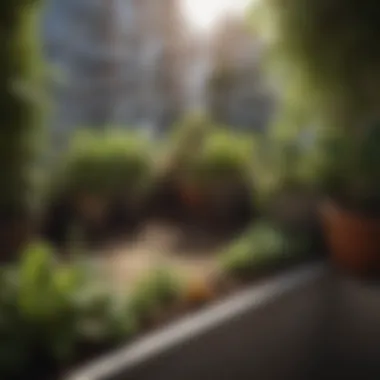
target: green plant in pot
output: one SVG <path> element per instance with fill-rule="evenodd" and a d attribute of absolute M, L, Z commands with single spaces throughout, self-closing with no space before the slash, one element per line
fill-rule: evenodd
<path fill-rule="evenodd" d="M 293 108 L 302 113 L 306 122 L 319 125 L 321 136 L 334 136 L 331 148 L 326 146 L 321 155 L 326 155 L 326 170 L 323 175 L 325 195 L 330 199 L 323 206 L 322 218 L 333 257 L 338 264 L 358 272 L 379 271 L 379 226 L 377 208 L 378 186 L 377 151 L 371 145 L 377 139 L 378 127 L 369 121 L 378 119 L 378 107 L 380 99 L 380 49 L 378 43 L 380 35 L 380 25 L 378 21 L 379 3 L 370 0 L 347 2 L 343 0 L 269 0 L 262 2 L 262 18 L 274 58 L 272 67 L 284 91 L 284 109 Z"/>
<path fill-rule="evenodd" d="M 329 201 L 325 202 L 322 208 L 322 213 L 325 229 L 335 261 L 347 268 L 358 272 L 379 274 L 380 268 L 380 149 L 380 123 L 375 123 L 360 131 L 360 135 L 347 133 L 328 139 L 323 145 L 324 158 L 321 172 L 322 188 L 329 197 Z"/>

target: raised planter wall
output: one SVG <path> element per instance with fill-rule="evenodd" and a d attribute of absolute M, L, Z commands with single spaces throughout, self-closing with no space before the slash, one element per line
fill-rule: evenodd
<path fill-rule="evenodd" d="M 363 285 L 335 275 L 321 263 L 305 267 L 256 285 L 244 292 L 185 319 L 126 348 L 110 355 L 73 374 L 67 380 L 268 380 L 359 379 L 380 379 L 380 295 L 375 286 Z"/>
<path fill-rule="evenodd" d="M 325 308 L 327 312 L 321 333 L 323 340 L 323 346 L 322 355 L 314 373 L 318 375 L 317 379 L 340 379 L 375 380 L 380 379 L 380 284 L 363 282 L 344 276 L 331 273 L 327 278 L 326 285 L 326 303 Z M 331 369 L 326 371 L 327 366 Z"/>

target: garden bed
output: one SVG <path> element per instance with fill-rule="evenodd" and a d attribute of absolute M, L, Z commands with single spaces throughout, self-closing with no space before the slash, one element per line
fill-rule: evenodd
<path fill-rule="evenodd" d="M 379 351 L 380 326 L 378 322 L 379 308 L 378 300 L 380 288 L 378 283 L 364 282 L 333 270 L 328 265 L 317 263 L 299 268 L 260 282 L 233 296 L 161 330 L 149 335 L 86 366 L 68 376 L 66 380 L 179 380 L 228 380 L 232 379 L 249 380 L 257 378 L 261 380 L 304 380 L 339 379 L 366 380 L 378 379 L 380 374 Z"/>
<path fill-rule="evenodd" d="M 118 286 L 124 287 L 132 284 L 139 278 L 147 274 L 158 266 L 169 265 L 176 272 L 185 277 L 196 277 L 207 278 L 217 273 L 217 262 L 215 258 L 225 245 L 232 241 L 233 236 L 223 236 L 207 233 L 194 227 L 185 228 L 171 223 L 163 223 L 159 221 L 151 221 L 143 226 L 135 236 L 127 241 L 122 241 L 100 250 L 97 255 L 98 264 L 108 273 Z"/>
<path fill-rule="evenodd" d="M 194 315 L 204 309 L 226 302 L 228 298 L 240 293 L 244 294 L 254 284 L 266 279 L 273 278 L 276 274 L 300 267 L 319 258 L 317 255 L 296 256 L 285 260 L 280 260 L 247 272 L 242 275 L 225 274 L 221 271 L 219 259 L 223 249 L 234 241 L 233 237 L 221 237 L 207 235 L 198 230 L 190 229 L 186 231 L 175 226 L 153 223 L 146 226 L 135 239 L 133 243 L 125 243 L 115 247 L 106 254 L 102 253 L 98 262 L 112 279 L 115 288 L 124 291 L 138 285 L 141 278 L 148 279 L 157 267 L 164 267 L 169 268 L 186 282 L 186 291 L 178 298 L 163 304 L 141 319 L 138 332 L 129 337 L 129 344 L 132 350 L 145 337 L 149 338 L 153 332 L 160 330 L 188 316 Z"/>
<path fill-rule="evenodd" d="M 219 302 L 232 293 L 238 293 L 259 279 L 312 259 L 315 247 L 309 225 L 304 224 L 303 212 L 288 217 L 288 210 L 279 217 L 260 212 L 253 169 L 251 139 L 221 129 L 203 137 L 199 152 L 195 155 L 186 142 L 178 155 L 169 155 L 170 165 L 163 169 L 151 164 L 157 159 L 168 154 L 159 152 L 137 136 L 113 134 L 85 135 L 79 137 L 46 182 L 46 206 L 42 213 L 42 238 L 51 242 L 52 246 L 33 246 L 0 275 L 2 286 L 10 294 L 0 300 L 5 322 L 0 327 L 7 338 L 0 345 L 5 353 L 11 345 L 15 358 L 0 365 L 0 378 L 50 380 L 72 368 L 149 333 L 204 307 Z"/>
<path fill-rule="evenodd" d="M 4 379 L 26 367 L 29 379 L 56 379 L 57 374 L 65 375 L 68 370 L 95 358 L 128 342 L 132 343 L 146 334 L 169 324 L 205 307 L 219 302 L 232 293 L 238 293 L 259 279 L 304 262 L 313 258 L 294 237 L 263 221 L 238 236 L 212 236 L 198 230 L 188 230 L 159 223 L 148 223 L 132 242 L 124 243 L 95 255 L 73 255 L 70 260 L 62 262 L 49 247 L 36 245 L 31 247 L 22 257 L 20 262 L 3 271 L 1 277 L 6 298 L 0 300 L 4 313 L 4 333 L 9 337 L 1 344 L 6 352 L 9 348 L 8 339 L 12 342 L 15 358 L 0 370 L 5 371 Z M 22 379 L 26 376 L 22 370 L 19 378 L 14 374 L 13 379 Z M 15 341 L 14 334 L 21 334 Z"/>

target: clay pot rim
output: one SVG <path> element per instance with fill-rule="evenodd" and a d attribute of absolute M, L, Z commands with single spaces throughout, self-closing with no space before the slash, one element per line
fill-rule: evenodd
<path fill-rule="evenodd" d="M 331 212 L 338 213 L 352 219 L 360 219 L 371 223 L 380 224 L 380 213 L 375 215 L 359 209 L 354 207 L 349 207 L 345 206 L 343 201 L 340 201 L 334 197 L 326 197 L 321 200 L 321 203 L 319 208 L 321 214 L 326 214 L 327 212 Z"/>

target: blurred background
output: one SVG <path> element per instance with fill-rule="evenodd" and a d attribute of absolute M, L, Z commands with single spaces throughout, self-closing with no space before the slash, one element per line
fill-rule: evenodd
<path fill-rule="evenodd" d="M 104 353 L 247 286 L 261 277 L 328 256 L 337 267 L 353 273 L 378 276 L 380 272 L 380 136 L 379 109 L 380 93 L 379 8 L 374 1 L 314 0 L 37 0 L 4 0 L 0 7 L 0 109 L 0 344 L 0 379 L 50 380 L 83 362 Z"/>
<path fill-rule="evenodd" d="M 265 131 L 274 109 L 274 95 L 264 81 L 260 71 L 260 63 L 264 43 L 253 29 L 249 19 L 252 2 L 247 0 L 231 1 L 162 0 L 152 1 L 147 0 L 73 1 L 48 0 L 44 6 L 42 21 L 42 37 L 45 55 L 50 67 L 55 70 L 48 88 L 54 107 L 49 120 L 52 138 L 55 144 L 62 144 L 76 130 L 81 127 L 100 129 L 120 127 L 127 129 L 136 129 L 155 136 L 166 132 L 175 121 L 189 113 L 204 112 L 221 122 L 235 128 Z"/>

